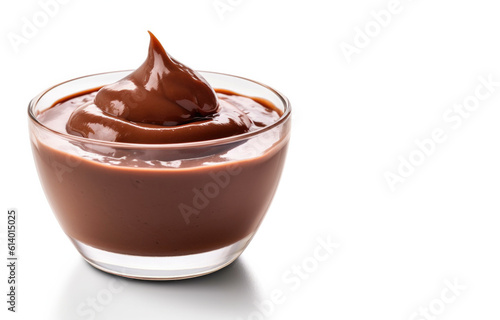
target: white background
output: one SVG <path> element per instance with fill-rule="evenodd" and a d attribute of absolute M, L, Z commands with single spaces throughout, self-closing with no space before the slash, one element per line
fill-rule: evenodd
<path fill-rule="evenodd" d="M 141 1 L 65 1 L 45 22 L 39 1 L 3 1 L 0 8 L 1 173 L 0 267 L 0 319 L 382 319 L 386 320 L 427 319 L 492 319 L 500 317 L 500 242 L 499 195 L 500 85 L 484 87 L 481 81 L 500 81 L 499 5 L 492 0 L 401 0 L 392 4 L 390 0 L 324 1 L 255 0 Z M 88 267 L 61 231 L 43 195 L 31 155 L 28 137 L 26 108 L 31 98 L 50 86 L 74 77 L 100 72 L 136 68 L 145 59 L 148 42 L 147 30 L 153 31 L 171 55 L 194 69 L 224 72 L 251 78 L 274 87 L 289 97 L 293 106 L 293 133 L 286 166 L 275 200 L 254 240 L 234 265 L 212 275 L 188 281 L 156 283 L 118 279 Z M 11 207 L 18 209 L 18 313 L 7 312 L 6 213 Z M 321 239 L 339 244 L 322 262 L 313 257 Z M 424 155 L 414 140 L 427 141 L 437 129 L 443 138 Z M 476 110 L 464 112 L 460 123 L 442 117 L 458 115 L 451 108 L 464 102 Z M 37 34 L 22 35 L 23 25 L 39 17 Z M 391 188 L 384 175 L 403 170 L 404 177 Z M 409 159 L 418 165 L 413 171 L 400 165 Z M 231 5 L 224 12 L 216 10 L 214 3 Z M 12 44 L 13 35 L 25 38 L 23 43 Z M 393 15 L 374 14 L 390 7 Z M 280 292 L 282 297 L 271 305 L 270 298 Z M 340 46 L 356 50 L 346 55 Z M 109 286 L 121 289 L 110 295 Z M 88 303 L 93 299 L 99 304 L 93 308 Z M 382 27 L 374 16 L 385 19 Z M 297 267 L 303 270 L 299 279 Z"/>

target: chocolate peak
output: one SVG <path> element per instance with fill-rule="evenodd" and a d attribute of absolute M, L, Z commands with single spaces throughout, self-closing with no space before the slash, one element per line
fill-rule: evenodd
<path fill-rule="evenodd" d="M 128 76 L 117 82 L 100 89 L 95 99 L 95 104 L 106 114 L 118 117 L 129 121 L 166 126 L 174 126 L 201 120 L 205 120 L 218 111 L 218 104 L 215 92 L 201 75 L 169 56 L 155 36 L 150 32 L 150 43 L 147 57 L 145 62 Z"/>

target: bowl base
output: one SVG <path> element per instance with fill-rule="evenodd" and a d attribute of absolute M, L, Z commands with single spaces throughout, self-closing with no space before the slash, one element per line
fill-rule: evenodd
<path fill-rule="evenodd" d="M 192 278 L 205 275 L 221 269 L 230 264 L 239 257 L 250 241 L 253 235 L 250 235 L 231 245 L 218 249 L 207 252 L 195 254 L 179 256 L 139 256 L 115 253 L 101 250 L 87 245 L 70 237 L 71 240 L 84 259 L 90 264 L 96 268 L 108 273 L 124 277 L 145 280 L 178 280 Z"/>

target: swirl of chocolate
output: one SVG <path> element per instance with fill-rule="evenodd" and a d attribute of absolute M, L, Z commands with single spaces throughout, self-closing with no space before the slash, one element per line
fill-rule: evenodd
<path fill-rule="evenodd" d="M 147 59 L 140 67 L 118 82 L 102 87 L 98 92 L 94 100 L 79 107 L 71 114 L 66 126 L 68 133 L 98 140 L 133 143 L 171 143 L 201 141 L 231 136 L 247 132 L 253 124 L 250 118 L 234 105 L 219 99 L 213 89 L 201 75 L 170 57 L 155 36 L 149 31 L 151 39 Z"/>

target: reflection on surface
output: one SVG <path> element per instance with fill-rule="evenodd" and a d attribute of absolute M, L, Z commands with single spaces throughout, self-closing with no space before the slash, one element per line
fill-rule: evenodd
<path fill-rule="evenodd" d="M 54 319 L 231 319 L 244 318 L 254 308 L 253 303 L 257 298 L 251 278 L 243 260 L 239 259 L 231 265 L 219 271 L 209 275 L 193 279 L 167 282 L 155 282 L 127 279 L 107 274 L 92 267 L 82 260 L 75 268 L 67 282 L 64 292 L 54 294 L 60 298 L 54 302 Z"/>

